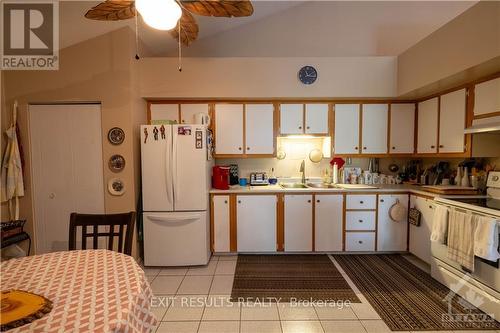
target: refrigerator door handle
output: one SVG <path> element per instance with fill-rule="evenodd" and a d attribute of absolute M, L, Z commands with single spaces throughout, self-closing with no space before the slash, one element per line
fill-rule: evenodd
<path fill-rule="evenodd" d="M 178 133 L 177 127 L 173 127 L 173 131 L 172 135 L 173 139 L 172 140 L 173 144 L 172 161 L 173 169 L 173 173 L 172 178 L 174 195 L 174 199 L 179 197 L 179 190 L 177 184 L 177 134 L 178 136 L 177 131 Z M 175 208 L 175 204 L 174 202 L 174 206 Z"/>
<path fill-rule="evenodd" d="M 165 178 L 166 180 L 167 198 L 169 202 L 173 203 L 172 194 L 172 185 L 169 180 L 172 180 L 171 173 L 172 156 L 171 152 L 172 148 L 171 143 L 170 145 L 171 140 L 168 140 L 166 147 L 167 147 L 166 152 L 165 158 L 166 160 L 166 166 L 165 170 L 166 176 Z M 169 131 L 170 135 L 168 136 L 172 136 L 171 131 Z"/>
<path fill-rule="evenodd" d="M 148 219 L 154 222 L 155 222 L 176 223 L 190 221 L 195 221 L 200 219 L 200 215 L 188 215 L 172 217 L 158 216 L 151 215 L 147 217 L 149 218 Z"/>

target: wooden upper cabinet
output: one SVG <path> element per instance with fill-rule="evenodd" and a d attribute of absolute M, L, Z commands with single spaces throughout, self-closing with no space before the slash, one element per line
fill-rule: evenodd
<path fill-rule="evenodd" d="M 418 121 L 417 144 L 417 153 L 437 153 L 438 129 L 438 99 L 437 97 L 418 103 Z"/>
<path fill-rule="evenodd" d="M 305 134 L 323 134 L 327 135 L 329 132 L 329 120 L 328 116 L 329 104 L 305 104 Z"/>
<path fill-rule="evenodd" d="M 363 104 L 362 109 L 362 147 L 361 154 L 382 154 L 387 153 L 388 116 L 388 104 Z"/>
<path fill-rule="evenodd" d="M 336 104 L 334 107 L 335 116 L 334 117 L 335 121 L 334 136 L 334 154 L 355 154 L 359 153 L 359 130 L 360 104 Z"/>
<path fill-rule="evenodd" d="M 267 154 L 271 155 L 274 154 L 274 104 L 245 104 L 245 154 Z"/>
<path fill-rule="evenodd" d="M 474 88 L 474 116 L 482 116 L 486 115 L 491 114 L 492 117 L 495 112 L 499 117 L 500 107 L 500 77 L 495 79 L 491 80 L 477 84 Z"/>
<path fill-rule="evenodd" d="M 445 153 L 463 153 L 465 150 L 465 137 L 464 132 L 466 120 L 466 89 L 462 89 L 441 96 L 440 101 L 439 118 L 440 116 L 439 127 L 439 142 L 438 151 Z"/>
<path fill-rule="evenodd" d="M 216 104 L 214 113 L 215 115 L 215 153 L 219 155 L 228 155 L 243 154 L 243 139 L 244 135 L 243 124 L 243 104 Z"/>
<path fill-rule="evenodd" d="M 414 151 L 414 142 L 415 120 L 415 104 L 411 103 L 407 103 L 403 104 L 391 104 L 390 119 L 390 138 L 389 153 L 394 154 L 412 154 Z"/>
<path fill-rule="evenodd" d="M 180 123 L 183 124 L 193 124 L 195 121 L 195 115 L 202 113 L 208 115 L 209 113 L 209 105 L 207 104 L 181 104 L 180 107 L 180 117 L 181 115 Z"/>
<path fill-rule="evenodd" d="M 303 104 L 281 104 L 280 109 L 280 133 L 285 135 L 288 134 L 304 134 L 303 120 L 304 122 L 304 109 Z"/>
<path fill-rule="evenodd" d="M 179 104 L 163 104 L 151 103 L 149 111 L 150 111 L 150 120 L 163 120 L 174 121 L 179 122 Z"/>

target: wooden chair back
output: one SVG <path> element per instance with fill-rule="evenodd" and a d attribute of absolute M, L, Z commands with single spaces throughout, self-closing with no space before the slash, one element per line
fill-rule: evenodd
<path fill-rule="evenodd" d="M 98 249 L 99 237 L 108 237 L 108 241 L 107 250 L 114 250 L 114 244 L 118 245 L 117 251 L 131 256 L 135 216 L 135 212 L 128 213 L 114 214 L 84 214 L 72 213 L 70 217 L 69 238 L 69 250 L 76 250 L 77 229 L 81 226 L 81 247 L 84 251 L 87 247 L 87 238 L 92 238 L 92 244 L 94 249 Z M 90 233 L 87 227 L 91 228 Z M 118 241 L 116 242 L 116 237 Z"/>

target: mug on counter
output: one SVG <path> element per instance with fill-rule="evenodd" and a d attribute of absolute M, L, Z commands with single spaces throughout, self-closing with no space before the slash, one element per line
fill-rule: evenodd
<path fill-rule="evenodd" d="M 239 185 L 242 186 L 247 186 L 248 181 L 247 178 L 239 178 Z"/>

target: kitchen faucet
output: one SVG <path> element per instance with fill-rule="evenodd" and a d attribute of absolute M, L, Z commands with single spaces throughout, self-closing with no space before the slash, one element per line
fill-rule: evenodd
<path fill-rule="evenodd" d="M 301 183 L 304 184 L 306 183 L 305 172 L 305 161 L 304 159 L 301 163 L 299 171 L 300 172 L 302 173 Z"/>

